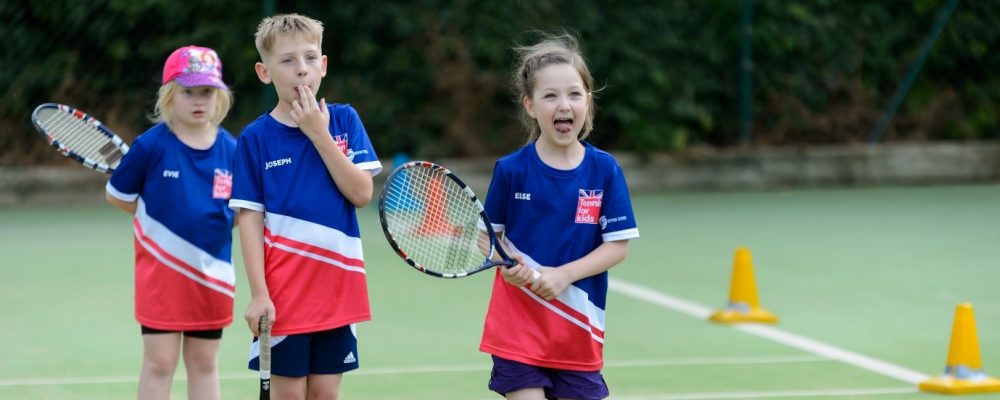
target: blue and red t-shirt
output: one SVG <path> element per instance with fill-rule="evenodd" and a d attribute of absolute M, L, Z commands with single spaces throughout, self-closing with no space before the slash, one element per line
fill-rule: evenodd
<path fill-rule="evenodd" d="M 547 165 L 539 158 L 533 142 L 497 161 L 484 206 L 496 232 L 504 231 L 505 244 L 529 266 L 557 267 L 585 256 L 605 242 L 631 239 L 639 236 L 624 175 L 616 160 L 609 154 L 583 142 L 586 153 L 580 165 L 571 170 L 558 170 Z M 604 318 L 608 281 L 607 272 L 579 280 L 549 302 L 531 292 L 528 287 L 516 287 L 506 283 L 497 270 L 480 350 L 504 358 L 540 367 L 584 371 L 598 371 L 603 367 Z"/>
<path fill-rule="evenodd" d="M 264 268 L 266 284 L 279 317 L 272 328 L 273 335 L 298 334 L 325 330 L 371 319 L 360 234 L 355 207 L 340 192 L 315 147 L 299 128 L 286 126 L 266 113 L 248 125 L 241 134 L 238 141 L 232 200 L 229 207 L 250 209 L 264 213 Z M 350 105 L 329 103 L 329 129 L 340 150 L 361 169 L 376 175 L 382 168 L 358 114 Z"/>
<path fill-rule="evenodd" d="M 108 194 L 122 201 L 138 203 L 133 223 L 135 255 L 135 317 L 143 325 L 154 329 L 177 331 L 221 329 L 232 322 L 235 278 L 231 255 L 233 212 L 227 206 L 231 191 L 236 140 L 221 127 L 214 143 L 209 149 L 194 149 L 181 142 L 165 123 L 159 123 L 137 138 L 105 186 Z"/>

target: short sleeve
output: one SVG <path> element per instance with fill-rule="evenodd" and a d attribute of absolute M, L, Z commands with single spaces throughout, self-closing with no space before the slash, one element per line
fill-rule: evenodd
<path fill-rule="evenodd" d="M 262 183 L 258 160 L 259 154 L 257 142 L 252 139 L 252 135 L 244 131 L 237 140 L 236 153 L 234 162 L 233 185 L 231 198 L 229 202 L 229 208 L 236 209 L 243 208 L 263 212 L 264 210 Z"/>
<path fill-rule="evenodd" d="M 599 222 L 602 230 L 602 238 L 604 242 L 633 239 L 639 236 L 638 230 L 632 207 L 627 185 L 623 171 L 617 163 L 613 162 L 607 175 L 607 182 L 603 200 L 603 205 Z"/>
<path fill-rule="evenodd" d="M 119 200 L 127 202 L 133 202 L 137 200 L 144 187 L 147 171 L 150 164 L 150 153 L 144 140 L 140 140 L 135 141 L 123 158 L 109 180 L 106 186 L 106 190 L 109 195 Z"/>
<path fill-rule="evenodd" d="M 510 183 L 501 166 L 499 161 L 495 163 L 493 173 L 487 193 L 484 208 L 489 218 L 493 228 L 498 233 L 505 230 L 506 220 L 510 189 Z"/>
<path fill-rule="evenodd" d="M 352 107 L 347 107 L 347 111 L 345 116 L 348 120 L 345 125 L 348 129 L 348 148 L 346 154 L 350 160 L 360 168 L 371 172 L 372 176 L 378 175 L 382 170 L 382 166 L 364 126 L 357 111 Z"/>

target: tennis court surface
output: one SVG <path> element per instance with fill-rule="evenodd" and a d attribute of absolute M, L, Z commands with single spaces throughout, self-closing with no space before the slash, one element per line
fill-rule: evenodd
<path fill-rule="evenodd" d="M 983 365 L 990 376 L 1000 375 L 1000 185 L 661 194 L 634 197 L 641 238 L 632 242 L 627 260 L 612 270 L 612 289 L 608 299 L 605 374 L 614 399 L 932 399 L 948 397 L 918 392 L 916 382 L 944 371 L 956 305 L 967 301 L 973 305 Z M 5 328 L 0 336 L 0 399 L 134 399 L 141 354 L 139 328 L 132 316 L 132 248 L 130 218 L 104 204 L 65 207 L 0 209 L 0 267 L 5 275 L 0 288 Z M 376 208 L 363 209 L 361 217 L 374 321 L 359 325 L 361 369 L 345 376 L 341 395 L 347 399 L 500 399 L 487 390 L 490 358 L 477 350 L 492 278 L 489 272 L 458 280 L 434 279 L 409 268 L 391 252 L 379 228 Z M 726 326 L 707 322 L 708 314 L 726 304 L 735 248 L 749 247 L 761 304 L 781 318 L 777 325 Z M 256 398 L 257 374 L 245 368 L 250 336 L 242 317 L 248 292 L 236 249 L 238 284 L 235 323 L 225 330 L 219 361 L 224 399 Z M 184 381 L 176 380 L 171 398 L 186 399 Z M 1000 395 L 972 395 L 968 399 L 1000 399 Z M 183 366 L 175 376 L 183 380 Z"/>

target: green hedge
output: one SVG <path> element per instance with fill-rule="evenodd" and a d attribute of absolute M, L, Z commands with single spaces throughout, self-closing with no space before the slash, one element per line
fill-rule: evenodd
<path fill-rule="evenodd" d="M 513 66 L 512 45 L 532 42 L 540 31 L 568 31 L 578 35 L 599 86 L 595 142 L 609 149 L 640 152 L 679 151 L 698 146 L 722 147 L 739 145 L 740 85 L 740 0 L 615 1 L 597 0 L 557 1 L 448 1 L 416 0 L 371 2 L 277 1 L 278 11 L 304 13 L 325 22 L 324 49 L 331 63 L 320 94 L 331 101 L 352 103 L 359 111 L 381 155 L 404 151 L 423 158 L 502 154 L 522 143 L 524 136 L 517 124 L 508 73 Z M 58 100 L 92 113 L 129 139 L 146 129 L 164 58 L 176 47 L 194 43 L 216 48 L 223 60 L 225 78 L 234 89 L 237 105 L 224 125 L 235 133 L 269 106 L 265 90 L 254 74 L 253 34 L 262 12 L 256 1 L 175 2 L 164 0 L 53 0 L 2 3 L 0 35 L 4 40 L 0 84 L 0 165 L 50 162 L 52 157 L 34 135 L 27 116 L 37 103 Z M 753 4 L 753 146 L 865 142 L 925 40 L 946 0 L 882 1 L 809 0 L 795 1 L 756 0 Z M 1000 0 L 960 2 L 885 136 L 885 141 L 980 140 L 1000 137 L 1000 58 L 992 50 L 1000 46 Z"/>

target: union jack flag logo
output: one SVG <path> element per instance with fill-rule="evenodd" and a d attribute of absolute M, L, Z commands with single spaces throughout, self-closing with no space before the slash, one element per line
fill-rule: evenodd
<path fill-rule="evenodd" d="M 603 190 L 593 190 L 579 189 L 578 205 L 575 217 L 575 223 L 586 224 L 597 224 L 600 216 L 603 196 Z"/>
<path fill-rule="evenodd" d="M 334 139 L 338 147 L 344 155 L 348 155 L 348 136 L 346 133 L 341 135 L 334 135 Z"/>

